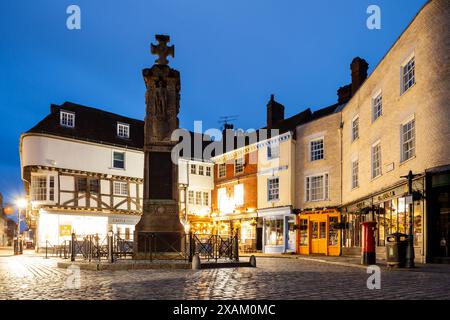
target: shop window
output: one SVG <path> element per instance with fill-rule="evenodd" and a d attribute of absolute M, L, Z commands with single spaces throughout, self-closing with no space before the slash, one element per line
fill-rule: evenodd
<path fill-rule="evenodd" d="M 325 239 L 326 237 L 326 222 L 320 222 L 320 239 Z"/>
<path fill-rule="evenodd" d="M 328 245 L 331 246 L 338 246 L 339 244 L 339 231 L 336 227 L 336 226 L 339 222 L 339 218 L 337 217 L 329 217 L 329 232 Z"/>
<path fill-rule="evenodd" d="M 308 246 L 308 220 L 306 219 L 301 219 L 300 222 L 300 229 L 299 234 L 300 232 L 300 238 L 299 240 L 300 246 Z"/>
<path fill-rule="evenodd" d="M 265 239 L 266 241 L 266 245 L 283 245 L 284 243 L 283 239 L 284 229 L 284 224 L 283 219 L 271 218 L 266 218 L 265 221 L 265 225 L 266 235 Z"/>
<path fill-rule="evenodd" d="M 312 226 L 311 235 L 312 239 L 318 239 L 319 237 L 319 223 L 317 222 L 312 222 Z"/>

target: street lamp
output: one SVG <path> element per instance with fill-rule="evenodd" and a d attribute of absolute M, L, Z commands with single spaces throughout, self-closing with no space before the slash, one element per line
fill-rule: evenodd
<path fill-rule="evenodd" d="M 406 264 L 407 268 L 415 268 L 414 238 L 413 230 L 414 220 L 414 205 L 413 188 L 412 183 L 413 185 L 413 179 L 419 174 L 414 174 L 410 170 L 408 174 L 409 175 L 401 177 L 407 179 L 408 187 L 408 193 L 409 213 L 409 225 L 408 244 L 406 256 Z"/>
<path fill-rule="evenodd" d="M 20 229 L 21 215 L 21 211 L 25 209 L 27 207 L 27 203 L 26 199 L 22 198 L 20 198 L 16 200 L 16 205 L 18 208 L 17 230 L 17 240 L 14 252 L 15 255 L 22 254 L 22 251 L 20 247 Z"/>

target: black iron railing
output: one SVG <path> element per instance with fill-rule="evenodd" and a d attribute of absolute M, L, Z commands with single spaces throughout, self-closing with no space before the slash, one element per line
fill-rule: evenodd
<path fill-rule="evenodd" d="M 78 236 L 72 233 L 71 240 L 66 240 L 58 245 L 53 245 L 46 240 L 45 253 L 45 257 L 52 256 L 67 259 L 75 260 L 80 259 L 91 261 L 98 261 L 105 260 L 112 262 L 122 259 L 128 259 L 135 258 L 149 260 L 183 260 L 191 262 L 194 255 L 199 255 L 200 258 L 209 261 L 230 260 L 239 261 L 238 248 L 238 235 L 210 235 L 204 234 L 200 235 L 191 233 L 187 234 L 181 233 L 147 232 L 140 232 L 138 235 L 137 243 L 130 239 L 125 239 L 119 234 L 110 233 L 105 237 L 101 237 L 97 234 L 93 235 Z"/>

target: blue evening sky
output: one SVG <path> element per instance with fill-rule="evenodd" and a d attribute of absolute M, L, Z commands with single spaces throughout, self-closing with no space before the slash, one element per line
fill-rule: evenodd
<path fill-rule="evenodd" d="M 314 109 L 336 103 L 336 89 L 350 82 L 349 64 L 354 56 L 361 56 L 368 61 L 372 70 L 426 1 L 422 0 L 319 0 L 311 1 L 289 0 L 133 0 L 126 1 L 73 0 L 0 0 L 0 129 L 0 191 L 8 202 L 24 191 L 20 180 L 19 137 L 49 113 L 49 104 L 70 101 L 141 119 L 144 117 L 144 84 L 140 70 L 152 65 L 154 60 L 149 51 L 150 44 L 158 33 L 169 34 L 175 47 L 175 59 L 169 64 L 181 72 L 182 85 L 180 122 L 182 127 L 193 129 L 193 120 L 204 120 L 203 128 L 218 127 L 219 116 L 240 115 L 235 125 L 241 128 L 256 128 L 265 125 L 266 104 L 272 92 L 286 108 L 286 117 L 309 107 Z M 66 9 L 71 3 L 81 6 L 81 30 L 70 31 L 66 27 Z M 371 4 L 379 5 L 382 13 L 382 30 L 366 29 L 366 9 Z"/>

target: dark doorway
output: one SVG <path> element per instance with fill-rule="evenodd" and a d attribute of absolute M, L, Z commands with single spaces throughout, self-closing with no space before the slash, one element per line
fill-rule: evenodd
<path fill-rule="evenodd" d="M 262 240 L 263 233 L 263 229 L 262 227 L 258 227 L 256 230 L 256 250 L 258 251 L 262 251 L 263 247 Z"/>

